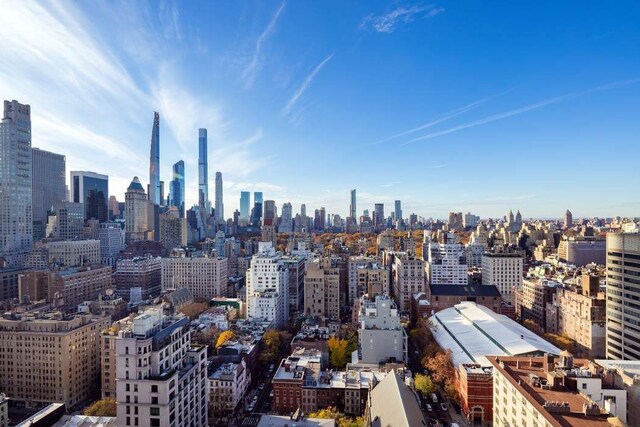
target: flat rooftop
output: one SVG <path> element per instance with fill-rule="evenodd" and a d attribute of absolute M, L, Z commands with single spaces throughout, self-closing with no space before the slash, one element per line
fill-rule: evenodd
<path fill-rule="evenodd" d="M 564 427 L 604 427 L 609 426 L 607 419 L 610 415 L 606 414 L 594 415 L 585 415 L 583 405 L 591 403 L 588 399 L 576 391 L 570 391 L 565 389 L 557 390 L 530 386 L 530 375 L 536 375 L 541 378 L 546 378 L 547 374 L 542 367 L 542 358 L 534 358 L 533 363 L 529 363 L 529 358 L 519 358 L 499 357 L 500 363 L 494 358 L 489 359 L 495 369 L 499 370 L 534 406 L 553 426 Z M 547 402 L 559 402 L 568 404 L 570 411 L 565 413 L 549 412 L 543 406 Z"/>
<path fill-rule="evenodd" d="M 463 302 L 434 314 L 430 319 L 435 327 L 433 334 L 436 341 L 443 348 L 451 349 L 453 362 L 456 367 L 462 364 L 478 364 L 485 368 L 491 366 L 486 356 L 492 355 L 499 356 L 522 356 L 527 355 L 536 356 L 546 354 L 559 355 L 561 350 L 508 317 L 494 312 L 490 309 L 472 302 Z"/>

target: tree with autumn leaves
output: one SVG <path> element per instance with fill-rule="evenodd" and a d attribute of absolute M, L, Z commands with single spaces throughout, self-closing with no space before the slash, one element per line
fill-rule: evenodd
<path fill-rule="evenodd" d="M 307 415 L 308 418 L 329 419 L 334 419 L 338 427 L 364 427 L 364 418 L 362 417 L 352 418 L 348 417 L 341 413 L 335 408 L 330 406 L 326 408 L 318 410 L 319 411 L 312 412 Z"/>
<path fill-rule="evenodd" d="M 231 330 L 227 330 L 225 331 L 224 331 L 219 335 L 215 346 L 216 350 L 223 346 L 225 343 L 235 338 L 236 334 L 232 331 Z"/>
<path fill-rule="evenodd" d="M 89 406 L 84 409 L 83 414 L 87 416 L 106 417 L 116 417 L 116 406 L 117 404 L 115 400 L 111 398 L 105 398 L 94 402 Z"/>

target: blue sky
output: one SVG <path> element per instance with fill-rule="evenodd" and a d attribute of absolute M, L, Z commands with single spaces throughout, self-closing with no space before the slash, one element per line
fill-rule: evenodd
<path fill-rule="evenodd" d="M 633 1 L 599 2 L 361 1 L 223 1 L 19 2 L 2 8 L 0 26 L 0 96 L 32 105 L 33 146 L 67 155 L 67 170 L 90 170 L 110 175 L 110 192 L 123 201 L 125 188 L 135 174 L 147 184 L 150 135 L 154 109 L 161 114 L 161 178 L 168 182 L 172 164 L 181 159 L 187 164 L 187 204 L 197 201 L 197 128 L 208 127 L 210 190 L 217 169 L 224 174 L 226 216 L 239 206 L 239 191 L 264 191 L 264 198 L 312 210 L 324 205 L 329 213 L 347 214 L 350 188 L 358 188 L 358 211 L 382 201 L 389 213 L 394 199 L 402 199 L 404 212 L 443 218 L 449 210 L 470 211 L 487 218 L 519 208 L 525 217 L 560 217 L 567 207 L 577 216 L 639 216 L 640 60 L 640 3 Z"/>

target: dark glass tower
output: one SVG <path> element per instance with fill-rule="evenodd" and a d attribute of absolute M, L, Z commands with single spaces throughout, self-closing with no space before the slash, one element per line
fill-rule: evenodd
<path fill-rule="evenodd" d="M 173 179 L 171 182 L 171 190 L 172 205 L 177 207 L 181 218 L 185 217 L 184 216 L 185 204 L 185 170 L 184 161 L 181 160 L 173 165 Z"/>

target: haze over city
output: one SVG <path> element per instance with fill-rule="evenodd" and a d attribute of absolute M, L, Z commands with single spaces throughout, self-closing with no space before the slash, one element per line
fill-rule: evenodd
<path fill-rule="evenodd" d="M 239 206 L 239 191 L 260 191 L 279 208 L 288 201 L 297 213 L 301 203 L 346 217 L 351 187 L 358 189 L 358 213 L 382 202 L 391 210 L 394 200 L 402 199 L 404 212 L 444 219 L 449 211 L 471 211 L 482 217 L 500 217 L 519 208 L 525 217 L 561 217 L 568 207 L 576 217 L 631 215 L 638 213 L 637 185 L 640 180 L 637 164 L 639 130 L 636 113 L 640 106 L 639 3 L 630 1 L 577 4 L 550 2 L 545 4 L 449 2 L 225 2 L 108 2 L 8 2 L 0 15 L 0 94 L 31 106 L 32 146 L 66 155 L 67 171 L 88 170 L 109 175 L 110 192 L 121 200 L 134 175 L 147 187 L 149 146 L 154 110 L 160 113 L 160 180 L 171 181 L 171 165 L 182 159 L 186 165 L 186 207 L 197 202 L 198 127 L 209 129 L 209 188 L 214 188 L 215 170 L 223 173 L 227 217 Z"/>

